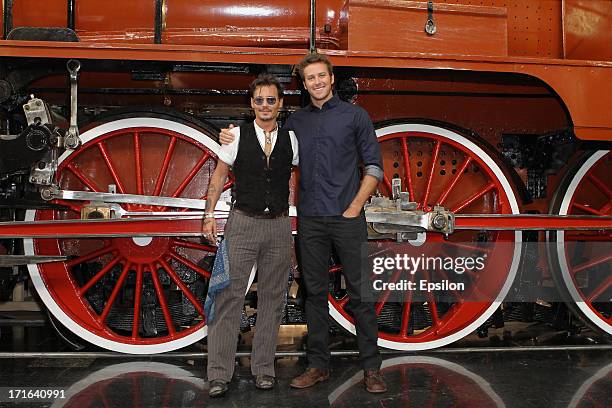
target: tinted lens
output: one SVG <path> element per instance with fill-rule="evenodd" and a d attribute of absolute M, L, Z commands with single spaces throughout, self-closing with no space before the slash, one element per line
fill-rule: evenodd
<path fill-rule="evenodd" d="M 267 98 L 259 97 L 255 97 L 254 99 L 254 103 L 259 106 L 264 104 L 264 100 L 268 105 L 272 105 L 276 104 L 277 100 L 277 98 L 275 97 L 265 97 Z"/>

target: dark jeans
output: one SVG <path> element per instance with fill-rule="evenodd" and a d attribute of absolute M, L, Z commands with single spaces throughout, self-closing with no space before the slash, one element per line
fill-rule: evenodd
<path fill-rule="evenodd" d="M 374 304 L 361 302 L 361 244 L 367 241 L 367 230 L 364 212 L 357 217 L 351 219 L 340 216 L 316 217 L 299 216 L 298 223 L 299 251 L 301 260 L 302 280 L 306 289 L 306 314 L 308 331 L 307 354 L 310 368 L 328 369 L 330 355 L 328 345 L 329 319 L 328 302 L 329 262 L 332 245 L 340 259 L 350 301 L 347 306 L 353 312 L 362 367 L 367 370 L 380 369 L 381 359 L 377 344 L 378 330 Z M 365 280 L 370 276 L 364 276 Z"/>

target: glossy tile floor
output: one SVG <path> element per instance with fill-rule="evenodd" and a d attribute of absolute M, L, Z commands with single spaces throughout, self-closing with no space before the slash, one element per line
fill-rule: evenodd
<path fill-rule="evenodd" d="M 0 407 L 35 407 L 232 407 L 482 407 L 609 407 L 612 401 L 612 352 L 608 350 L 564 351 L 453 352 L 441 354 L 403 355 L 384 358 L 383 372 L 390 389 L 383 395 L 370 395 L 363 388 L 361 381 L 362 375 L 354 358 L 333 358 L 331 379 L 310 389 L 294 391 L 288 387 L 289 380 L 303 368 L 302 362 L 294 358 L 279 358 L 277 364 L 278 385 L 269 392 L 255 389 L 245 357 L 237 367 L 228 395 L 215 399 L 208 399 L 203 359 L 192 361 L 169 358 L 120 359 L 112 358 L 29 359 L 23 358 L 1 360 L 0 381 L 2 393 Z M 44 402 L 9 402 L 7 387 L 12 389 L 42 387 L 64 390 L 65 398 Z"/>
<path fill-rule="evenodd" d="M 355 357 L 332 357 L 331 380 L 306 390 L 292 390 L 288 385 L 292 377 L 304 370 L 304 357 L 285 357 L 277 359 L 277 386 L 271 391 L 256 390 L 250 373 L 248 357 L 238 358 L 234 379 L 226 397 L 215 399 L 208 398 L 205 366 L 207 361 L 200 356 L 206 345 L 196 345 L 186 351 L 195 352 L 194 357 L 179 358 L 172 355 L 129 358 L 108 354 L 98 358 L 73 352 L 69 358 L 18 358 L 13 357 L 0 358 L 0 407 L 101 407 L 309 407 L 482 407 L 612 407 L 612 348 L 607 340 L 585 333 L 571 338 L 540 325 L 531 325 L 491 336 L 493 340 L 469 337 L 448 348 L 427 352 L 404 354 L 384 354 L 383 371 L 390 390 L 381 396 L 368 394 L 361 383 L 362 373 Z M 65 347 L 48 327 L 29 328 L 1 327 L 0 351 L 67 351 Z M 65 398 L 45 401 L 9 400 L 9 389 L 28 389 L 33 387 L 44 387 L 64 391 Z M 303 327 L 282 328 L 280 348 L 289 351 L 302 349 Z M 354 350 L 353 338 L 337 335 L 332 340 L 334 350 Z M 240 350 L 248 351 L 250 334 L 241 339 Z M 539 344 L 538 348 L 526 351 L 524 347 Z M 580 350 L 571 348 L 578 344 L 588 345 Z M 466 347 L 479 346 L 476 350 Z"/>

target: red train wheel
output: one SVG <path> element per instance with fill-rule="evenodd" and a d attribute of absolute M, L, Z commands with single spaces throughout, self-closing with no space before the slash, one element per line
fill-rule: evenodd
<path fill-rule="evenodd" d="M 31 265 L 29 269 L 33 284 L 47 307 L 68 329 L 89 342 L 101 347 L 116 351 L 140 354 L 170 351 L 192 343 L 207 335 L 202 306 L 215 247 L 193 239 L 166 237 L 141 237 L 137 238 L 91 239 L 35 239 L 25 241 L 26 253 L 71 255 L 75 258 L 66 263 Z M 204 198 L 208 187 L 208 181 L 215 167 L 218 144 L 201 130 L 175 121 L 157 118 L 136 117 L 111 121 L 82 133 L 83 146 L 78 150 L 64 153 L 59 161 L 57 180 L 61 188 L 74 190 L 107 191 L 109 184 L 115 184 L 118 193 L 191 198 Z M 30 220 L 79 218 L 83 202 L 64 202 L 70 211 L 29 211 L 26 218 Z M 142 211 L 165 210 L 143 205 L 127 204 L 124 209 Z"/>
<path fill-rule="evenodd" d="M 510 184 L 500 168 L 486 152 L 464 136 L 449 130 L 434 126 L 415 124 L 397 124 L 378 129 L 377 134 L 382 150 L 385 176 L 380 188 L 384 194 L 390 195 L 391 186 L 390 179 L 397 177 L 402 179 L 403 189 L 409 191 L 411 200 L 417 202 L 421 209 L 429 210 L 438 203 L 458 214 L 506 214 L 519 212 L 518 205 Z M 387 303 L 386 293 L 382 294 L 376 305 L 379 327 L 379 345 L 398 350 L 421 350 L 443 346 L 464 337 L 484 323 L 497 309 L 508 290 L 515 276 L 520 257 L 520 232 L 511 231 L 477 232 L 466 231 L 452 234 L 447 241 L 439 234 L 430 233 L 424 234 L 424 245 L 442 243 L 458 246 L 475 245 L 480 242 L 507 244 L 503 255 L 495 257 L 495 264 L 488 262 L 485 269 L 471 279 L 472 290 L 486 287 L 489 293 L 494 288 L 494 294 L 488 302 L 481 299 L 467 301 L 458 293 L 453 302 L 438 302 L 433 296 L 426 302 L 413 302 L 409 291 L 403 303 Z M 341 326 L 353 333 L 355 329 L 352 317 L 345 307 L 348 303 L 348 296 L 341 290 L 336 292 L 332 290 L 329 296 L 330 313 Z M 330 269 L 331 279 L 338 282 L 333 275 L 341 268 L 337 266 Z"/>
<path fill-rule="evenodd" d="M 602 330 L 608 334 L 612 334 L 612 266 L 612 256 L 609 249 L 612 236 L 611 231 L 597 232 L 573 231 L 556 231 L 550 233 L 552 240 L 557 243 L 548 255 L 554 271 L 558 272 L 555 277 L 561 276 L 560 285 L 562 291 L 566 291 L 571 301 L 570 306 L 585 322 Z M 608 150 L 601 150 L 591 154 L 570 173 L 566 183 L 562 183 L 556 198 L 552 211 L 561 215 L 576 214 L 603 215 L 612 216 L 612 153 Z"/>

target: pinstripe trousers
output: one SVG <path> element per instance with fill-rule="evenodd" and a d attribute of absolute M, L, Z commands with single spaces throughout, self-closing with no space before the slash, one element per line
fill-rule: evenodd
<path fill-rule="evenodd" d="M 262 374 L 275 376 L 274 361 L 278 334 L 291 260 L 291 226 L 289 216 L 272 219 L 258 219 L 231 211 L 225 229 L 225 237 L 228 246 L 230 285 L 215 298 L 215 319 L 208 329 L 208 352 L 207 375 L 209 381 L 216 380 L 230 381 L 233 375 L 240 319 L 245 294 L 253 265 L 257 263 L 258 282 L 257 287 L 258 298 L 257 307 L 257 317 L 251 357 L 251 371 L 254 376 Z"/>

